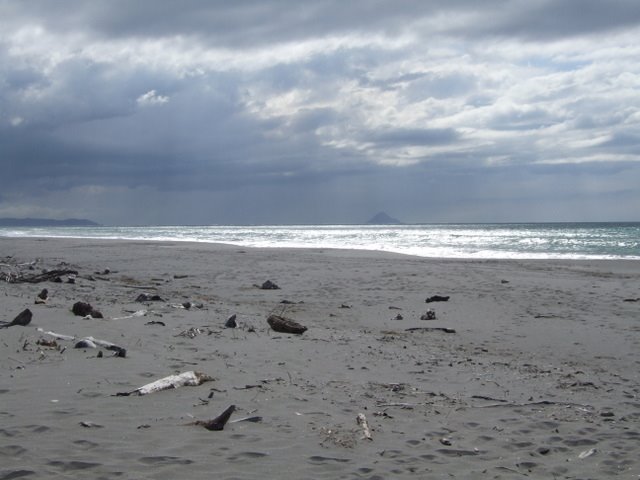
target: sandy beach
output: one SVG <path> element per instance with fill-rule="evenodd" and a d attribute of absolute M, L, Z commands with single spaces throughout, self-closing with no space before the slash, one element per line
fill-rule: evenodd
<path fill-rule="evenodd" d="M 0 480 L 19 478 L 243 479 L 548 478 L 587 479 L 640 477 L 640 261 L 497 261 L 429 259 L 367 251 L 256 249 L 198 243 L 52 239 L 0 238 L 0 322 L 11 322 L 25 308 L 33 312 L 31 323 L 0 329 Z M 116 396 L 168 376 L 192 370 L 213 377 L 214 381 L 141 395 Z M 273 331 L 266 320 L 272 314 L 288 317 L 308 328 L 301 336 Z M 211 431 L 193 422 L 212 420 L 233 404 L 236 408 L 223 430 Z M 73 348 L 85 336 L 111 343 L 127 351 L 125 356 L 106 348 Z M 78 301 L 90 303 L 104 318 L 75 316 L 70 309 Z M 27 282 L 46 271 L 78 271 L 60 275 L 60 281 Z M 49 293 L 45 303 L 34 302 L 45 287 Z M 230 316 L 236 315 L 237 328 L 224 327 Z M 269 279 L 280 289 L 258 288 Z M 425 301 L 433 296 L 449 297 L 448 301 Z"/>

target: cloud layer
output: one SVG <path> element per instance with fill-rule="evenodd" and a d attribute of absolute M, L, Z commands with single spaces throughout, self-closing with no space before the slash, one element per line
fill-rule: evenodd
<path fill-rule="evenodd" d="M 408 221 L 492 221 L 637 220 L 640 203 L 640 7 L 635 1 L 602 2 L 593 0 L 542 1 L 500 0 L 312 2 L 286 1 L 62 1 L 0 2 L 0 216 L 86 216 L 105 223 L 325 223 L 362 221 L 380 209 Z"/>

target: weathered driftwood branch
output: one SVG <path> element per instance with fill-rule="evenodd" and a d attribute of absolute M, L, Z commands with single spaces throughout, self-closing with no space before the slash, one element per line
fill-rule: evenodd
<path fill-rule="evenodd" d="M 437 331 L 442 331 L 446 333 L 456 333 L 456 330 L 452 328 L 446 327 L 413 327 L 409 328 L 406 328 L 405 331 Z"/>
<path fill-rule="evenodd" d="M 419 406 L 428 405 L 425 403 L 416 403 L 396 402 L 392 402 L 390 403 L 378 403 L 377 402 L 376 407 L 382 408 L 380 407 L 398 407 L 402 408 L 411 409 L 417 406 Z"/>
<path fill-rule="evenodd" d="M 76 338 L 77 337 L 68 335 L 60 334 L 50 331 L 45 331 L 45 330 L 41 328 L 37 328 L 37 331 L 44 334 L 52 336 L 56 339 L 63 340 L 72 341 L 76 339 Z"/>
<path fill-rule="evenodd" d="M 470 398 L 497 402 L 506 403 L 508 403 L 508 401 L 503 399 L 499 399 L 483 395 L 474 395 Z"/>
<path fill-rule="evenodd" d="M 126 349 L 110 342 L 102 340 L 96 339 L 91 336 L 84 338 L 80 340 L 75 344 L 74 348 L 78 349 L 87 348 L 96 348 L 101 347 L 111 351 L 115 352 L 116 356 L 124 358 L 126 355 Z"/>
<path fill-rule="evenodd" d="M 78 271 L 70 269 L 57 269 L 38 274 L 26 275 L 22 274 L 16 275 L 12 275 L 6 279 L 10 283 L 38 283 L 46 281 L 53 281 L 62 276 L 69 275 L 77 275 Z"/>
<path fill-rule="evenodd" d="M 121 284 L 114 284 L 114 286 L 115 286 L 134 289 L 153 290 L 157 290 L 158 287 L 154 285 L 141 285 Z"/>
<path fill-rule="evenodd" d="M 247 416 L 249 417 L 244 417 L 228 422 L 230 423 L 249 422 L 253 423 L 257 423 L 262 422 L 263 418 L 260 416 Z"/>
<path fill-rule="evenodd" d="M 440 302 L 445 302 L 449 300 L 450 296 L 447 296 L 436 295 L 429 297 L 425 300 L 427 302 L 425 303 Z"/>
<path fill-rule="evenodd" d="M 164 390 L 172 389 L 184 386 L 198 386 L 208 381 L 212 381 L 213 378 L 205 374 L 192 371 L 188 371 L 177 375 L 171 375 L 128 392 L 120 392 L 114 396 L 144 395 L 157 392 Z"/>
<path fill-rule="evenodd" d="M 589 405 L 587 405 L 569 402 L 558 402 L 546 400 L 534 402 L 516 403 L 500 403 L 484 405 L 478 405 L 473 407 L 478 408 L 483 408 L 506 407 L 514 407 L 537 406 L 548 406 L 552 405 L 571 406 L 585 408 L 593 408 Z"/>

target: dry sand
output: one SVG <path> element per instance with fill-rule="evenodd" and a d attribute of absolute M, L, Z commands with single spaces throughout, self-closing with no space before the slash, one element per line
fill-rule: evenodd
<path fill-rule="evenodd" d="M 200 479 L 317 478 L 373 479 L 404 478 L 640 478 L 640 300 L 640 269 L 640 261 L 456 261 L 357 251 L 256 249 L 193 243 L 0 238 L 0 273 L 34 274 L 58 268 L 79 270 L 76 283 L 0 283 L 0 321 L 9 322 L 26 307 L 34 313 L 30 325 L 0 329 L 0 478 Z M 213 382 L 140 396 L 114 396 L 166 376 L 192 370 L 215 377 Z M 74 349 L 74 341 L 57 340 L 57 349 L 37 344 L 53 338 L 37 329 L 78 337 L 90 336 L 126 347 L 125 359 L 103 349 Z M 188 424 L 214 418 L 231 405 L 238 407 L 230 420 L 259 415 L 263 421 L 228 423 L 222 432 Z M 265 322 L 269 313 L 282 313 L 309 328 L 302 336 L 276 333 Z M 86 319 L 70 313 L 75 301 L 87 301 L 104 314 L 105 319 Z M 356 419 L 360 412 L 366 416 L 373 439 L 365 439 Z M 136 303 L 139 293 L 158 294 L 165 301 Z M 50 291 L 47 304 L 34 305 L 35 297 L 44 287 Z M 281 287 L 278 291 L 254 287 L 270 279 Z M 456 332 L 408 330 L 413 327 L 447 327 Z M 230 315 L 237 314 L 238 329 L 223 328 Z M 448 302 L 424 303 L 432 295 L 451 296 Z M 430 307 L 436 314 L 436 320 L 419 320 Z M 193 302 L 191 309 L 177 308 L 182 302 Z M 145 316 L 130 316 L 143 309 Z"/>

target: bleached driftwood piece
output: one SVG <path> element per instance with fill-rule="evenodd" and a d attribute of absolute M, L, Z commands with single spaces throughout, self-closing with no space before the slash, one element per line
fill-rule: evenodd
<path fill-rule="evenodd" d="M 213 378 L 203 373 L 191 371 L 187 371 L 177 375 L 171 375 L 145 385 L 129 392 L 125 392 L 117 393 L 116 396 L 144 395 L 170 389 L 178 388 L 184 386 L 198 386 L 208 381 L 212 381 Z"/>
<path fill-rule="evenodd" d="M 359 413 L 357 416 L 357 423 L 362 427 L 363 431 L 363 439 L 372 440 L 372 437 L 370 429 L 366 417 L 363 413 Z"/>
<path fill-rule="evenodd" d="M 52 336 L 56 339 L 70 341 L 72 341 L 76 339 L 76 338 L 77 337 L 68 335 L 60 334 L 50 331 L 45 331 L 45 330 L 41 328 L 37 328 L 37 331 L 44 334 Z"/>

